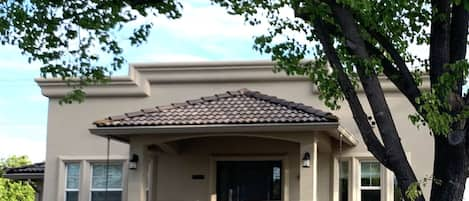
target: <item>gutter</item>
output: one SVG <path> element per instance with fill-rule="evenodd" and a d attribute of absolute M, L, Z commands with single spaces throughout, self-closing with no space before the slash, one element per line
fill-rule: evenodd
<path fill-rule="evenodd" d="M 348 130 L 341 126 L 339 126 L 337 130 L 339 136 L 336 137 L 339 141 L 341 136 L 344 141 L 345 142 L 350 145 L 355 146 L 359 143 L 359 141 L 356 136 L 349 132 Z"/>
<path fill-rule="evenodd" d="M 224 133 L 255 132 L 274 132 L 297 131 L 311 131 L 322 130 L 337 129 L 340 123 L 336 122 L 325 122 L 323 123 L 287 123 L 265 124 L 227 124 L 205 125 L 179 125 L 157 126 L 133 126 L 111 127 L 101 127 L 88 129 L 93 134 L 102 136 L 113 135 L 123 135 L 146 134 L 182 134 L 205 133 L 218 133 L 222 132 Z"/>

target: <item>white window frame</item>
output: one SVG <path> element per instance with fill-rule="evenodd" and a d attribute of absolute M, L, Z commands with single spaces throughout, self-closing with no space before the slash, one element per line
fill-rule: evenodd
<path fill-rule="evenodd" d="M 349 173 L 352 175 L 349 175 L 349 197 L 348 201 L 361 201 L 361 172 L 360 162 L 364 162 L 368 161 L 377 162 L 377 160 L 368 152 L 353 152 L 351 153 L 337 153 L 333 155 L 333 170 L 332 174 L 333 178 L 332 192 L 332 201 L 339 201 L 339 165 L 340 161 L 349 161 Z M 394 201 L 394 175 L 392 171 L 380 164 L 380 179 L 381 201 Z M 410 153 L 406 153 L 408 159 L 410 163 L 412 162 Z"/>
<path fill-rule="evenodd" d="M 360 180 L 360 191 L 363 190 L 382 190 L 383 183 L 382 170 L 383 168 L 379 162 L 380 161 L 372 160 L 360 160 Z M 377 163 L 379 166 L 379 186 L 362 186 L 361 182 L 362 176 L 361 178 L 362 171 L 361 166 L 362 168 L 362 163 Z"/>
<path fill-rule="evenodd" d="M 106 190 L 106 188 L 93 188 L 93 166 L 98 164 L 99 165 L 106 165 L 106 162 L 90 162 L 90 172 L 89 176 L 90 180 L 89 193 L 89 201 L 92 201 L 92 193 L 95 192 L 105 192 Z M 122 176 L 121 181 L 121 187 L 119 188 L 108 188 L 107 191 L 110 192 L 121 192 L 121 201 L 125 200 L 124 199 L 124 191 L 123 187 L 124 183 L 124 163 L 122 162 L 118 162 L 112 161 L 108 164 L 111 165 L 116 165 L 116 164 L 120 165 L 122 170 L 121 175 Z"/>
<path fill-rule="evenodd" d="M 60 155 L 58 157 L 59 165 L 57 170 L 58 180 L 57 184 L 55 187 L 57 190 L 54 196 L 60 201 L 65 201 L 66 177 L 66 169 L 65 164 L 70 163 L 80 163 L 80 172 L 79 201 L 90 200 L 91 174 L 91 164 L 103 163 L 105 164 L 107 159 L 109 159 L 111 164 L 122 164 L 123 169 L 122 192 L 122 196 L 123 200 L 126 200 L 128 192 L 127 193 L 127 188 L 128 180 L 127 182 L 128 170 L 126 167 L 128 166 L 128 155 L 110 155 L 109 158 L 105 155 Z"/>
<path fill-rule="evenodd" d="M 67 192 L 78 192 L 78 199 L 79 201 L 80 197 L 79 193 L 80 194 L 81 176 L 82 176 L 81 174 L 82 166 L 80 162 L 79 162 L 69 161 L 71 162 L 66 162 L 64 163 L 65 167 L 65 172 L 64 170 L 65 175 L 65 179 L 64 194 L 64 200 L 67 201 Z M 79 168 L 78 181 L 78 188 L 69 188 L 67 187 L 68 179 L 68 172 L 69 164 L 78 164 Z"/>
<path fill-rule="evenodd" d="M 347 162 L 348 169 L 347 174 L 348 174 L 347 181 L 347 194 L 348 200 L 346 201 L 350 201 L 353 200 L 353 194 L 352 196 L 353 186 L 353 160 L 350 158 L 340 158 L 338 159 L 337 160 L 337 182 L 340 182 L 340 166 L 342 162 Z M 337 183 L 337 201 L 340 201 L 340 183 Z"/>
<path fill-rule="evenodd" d="M 386 183 L 382 181 L 386 180 L 386 177 L 382 177 L 384 176 L 383 173 L 384 168 L 379 161 L 371 159 L 366 159 L 364 160 L 359 160 L 358 163 L 358 182 L 359 184 L 358 201 L 362 201 L 361 196 L 362 190 L 380 190 L 380 200 L 383 201 L 383 197 L 384 189 L 387 187 L 383 186 Z M 376 163 L 378 164 L 380 169 L 379 170 L 380 182 L 379 186 L 362 186 L 361 181 L 362 168 L 361 170 L 362 163 L 367 163 L 371 162 Z"/>

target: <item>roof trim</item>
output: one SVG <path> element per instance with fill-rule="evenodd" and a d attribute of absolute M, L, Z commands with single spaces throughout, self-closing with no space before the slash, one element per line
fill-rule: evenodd
<path fill-rule="evenodd" d="M 345 128 L 341 126 L 339 126 L 337 130 L 339 135 L 335 137 L 336 139 L 340 140 L 341 136 L 343 141 L 344 139 L 345 143 L 346 143 L 353 146 L 356 146 L 359 142 L 358 138 L 350 132 Z"/>
<path fill-rule="evenodd" d="M 170 134 L 177 133 L 181 134 L 188 133 L 211 132 L 237 132 L 244 131 L 248 132 L 269 131 L 276 131 L 280 132 L 285 131 L 309 131 L 333 129 L 338 128 L 340 122 L 315 122 L 313 123 L 279 123 L 257 124 L 213 124 L 191 125 L 173 125 L 151 126 L 133 126 L 111 127 L 98 127 L 89 129 L 92 134 L 101 135 L 109 135 L 114 134 L 118 135 L 133 134 Z"/>
<path fill-rule="evenodd" d="M 237 133 L 273 132 L 306 132 L 322 130 L 329 131 L 338 129 L 339 122 L 315 122 L 313 123 L 281 123 L 259 124 L 224 124 L 202 125 L 179 125 L 157 126 L 117 127 L 104 127 L 90 128 L 89 130 L 92 134 L 104 137 L 108 136 L 119 141 L 128 142 L 130 137 L 137 135 L 156 135 L 179 134 L 215 133 L 224 133 L 228 134 Z"/>
<path fill-rule="evenodd" d="M 128 76 L 120 77 L 111 77 L 109 82 L 104 85 L 96 85 L 84 87 L 87 97 L 114 97 L 118 96 L 133 97 L 144 97 L 151 96 L 150 89 L 151 83 L 212 83 L 235 82 L 295 81 L 308 81 L 307 76 L 288 76 L 284 73 L 272 73 L 275 63 L 269 60 L 257 61 L 232 61 L 178 62 L 142 63 L 133 63 L 129 65 L 129 69 Z M 34 80 L 40 87 L 44 96 L 52 98 L 62 97 L 72 90 L 69 85 L 61 79 L 55 78 L 38 78 Z M 382 88 L 386 92 L 400 92 L 384 75 L 379 77 Z M 429 76 L 422 76 L 424 83 L 422 88 L 429 88 Z M 357 92 L 364 92 L 360 88 Z M 313 93 L 317 93 L 316 89 Z"/>

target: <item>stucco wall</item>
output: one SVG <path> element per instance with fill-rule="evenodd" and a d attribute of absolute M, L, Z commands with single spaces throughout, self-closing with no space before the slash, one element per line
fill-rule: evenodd
<path fill-rule="evenodd" d="M 43 80 L 38 80 L 45 95 L 50 96 L 48 118 L 46 168 L 44 200 L 59 200 L 60 192 L 63 188 L 59 158 L 77 159 L 86 157 L 100 159 L 104 159 L 106 151 L 106 140 L 101 137 L 91 135 L 88 129 L 93 127 L 92 122 L 110 115 L 116 115 L 141 109 L 211 95 L 229 90 L 236 90 L 242 88 L 246 88 L 313 106 L 319 109 L 328 110 L 322 103 L 310 82 L 305 79 L 291 79 L 282 74 L 273 75 L 270 69 L 266 68 L 259 69 L 254 71 L 250 69 L 228 70 L 213 65 L 210 69 L 219 69 L 215 71 L 207 70 L 189 70 L 184 73 L 174 72 L 148 72 L 142 71 L 130 73 L 133 80 L 129 81 L 136 84 L 131 86 L 115 84 L 90 89 L 90 95 L 83 104 L 59 105 L 57 97 L 68 88 L 55 82 L 48 83 Z M 415 112 L 405 98 L 397 93 L 389 92 L 386 95 L 404 146 L 419 179 L 430 176 L 432 168 L 433 154 L 432 138 L 426 128 L 418 129 L 409 122 L 408 114 Z M 319 170 L 327 176 L 321 176 L 321 182 L 326 185 L 319 185 L 319 192 L 328 191 L 331 185 L 331 156 L 319 155 Z M 345 101 L 341 109 L 332 113 L 339 116 L 341 125 L 362 141 Z M 167 186 L 168 190 L 162 190 L 158 198 L 168 201 L 170 196 L 176 193 L 169 190 L 171 185 L 176 185 L 175 188 L 192 187 L 191 195 L 202 198 L 205 194 L 195 189 L 205 189 L 203 181 L 199 187 L 193 180 L 186 183 L 171 184 Z M 347 155 L 368 154 L 364 145 L 361 141 L 357 146 L 350 149 L 344 148 L 340 154 L 336 143 L 332 147 L 334 154 Z M 113 141 L 111 145 L 111 155 L 117 158 L 128 156 L 128 145 Z M 188 172 L 206 171 L 199 160 L 188 159 L 183 161 L 191 162 L 195 166 L 183 166 L 192 168 Z M 158 172 L 162 172 L 170 168 L 163 163 L 159 163 Z M 176 78 L 169 80 L 173 76 L 184 76 L 190 77 L 188 79 Z M 267 61 L 250 65 L 271 65 Z M 191 149 L 194 153 L 202 154 L 203 150 Z M 142 92 L 127 92 L 145 87 Z M 213 77 L 217 77 L 214 73 L 222 74 L 218 81 Z M 428 186 L 424 187 L 425 196 L 428 196 Z M 206 165 L 208 159 L 204 157 L 201 161 Z M 83 195 L 81 200 L 85 201 L 88 195 Z M 369 111 L 367 103 L 363 102 L 364 107 Z M 328 195 L 320 200 L 330 200 Z M 234 79 L 245 76 L 250 79 Z M 289 145 L 284 148 L 292 152 Z M 162 182 L 165 174 L 157 181 Z M 194 66 L 208 66 L 202 63 Z M 197 200 L 195 199 L 179 199 L 183 200 Z M 291 199 L 295 201 L 293 193 Z M 184 157 L 189 155 L 180 155 Z"/>

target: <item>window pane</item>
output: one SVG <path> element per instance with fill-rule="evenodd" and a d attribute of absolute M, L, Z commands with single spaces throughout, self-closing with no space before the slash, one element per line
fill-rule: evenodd
<path fill-rule="evenodd" d="M 108 191 L 107 194 L 107 200 L 106 197 L 106 192 L 104 191 L 96 191 L 91 193 L 91 201 L 121 201 L 122 199 L 122 192 L 120 191 Z"/>
<path fill-rule="evenodd" d="M 361 186 L 371 186 L 371 182 L 369 178 L 363 178 L 362 176 L 361 181 Z"/>
<path fill-rule="evenodd" d="M 348 199 L 348 178 L 349 168 L 348 161 L 341 161 L 339 165 L 339 201 L 347 201 Z"/>
<path fill-rule="evenodd" d="M 66 188 L 71 189 L 78 189 L 79 187 L 79 180 L 80 164 L 78 163 L 70 163 L 66 164 L 66 170 L 67 174 L 66 183 Z"/>
<path fill-rule="evenodd" d="M 361 201 L 380 201 L 380 190 L 362 190 L 361 193 Z"/>
<path fill-rule="evenodd" d="M 270 200 L 281 200 L 281 186 L 282 188 L 281 179 L 281 165 L 279 164 L 275 165 L 274 163 L 274 165 L 272 168 L 272 186 Z"/>
<path fill-rule="evenodd" d="M 361 186 L 380 186 L 380 164 L 377 162 L 361 162 Z"/>
<path fill-rule="evenodd" d="M 64 200 L 69 201 L 78 201 L 78 191 L 69 191 L 67 192 L 66 193 L 66 199 Z"/>
<path fill-rule="evenodd" d="M 118 164 L 110 164 L 108 168 L 108 188 L 121 188 L 122 180 L 122 165 Z M 98 188 L 102 189 L 106 188 L 106 165 L 104 164 L 95 164 L 97 165 L 93 165 L 92 188 Z"/>

